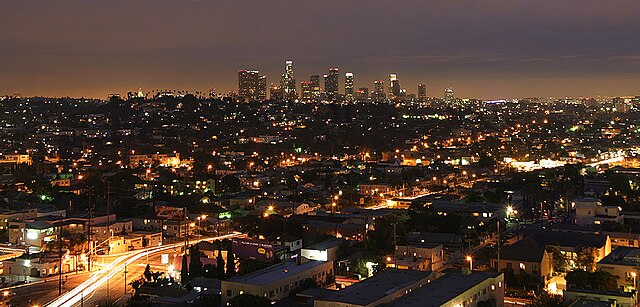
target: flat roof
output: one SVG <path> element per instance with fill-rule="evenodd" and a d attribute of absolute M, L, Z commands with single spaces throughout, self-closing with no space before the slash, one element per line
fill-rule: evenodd
<path fill-rule="evenodd" d="M 319 250 L 323 250 L 339 246 L 345 240 L 336 238 L 331 238 L 333 239 L 326 240 L 322 242 L 309 246 L 303 249 Z"/>
<path fill-rule="evenodd" d="M 393 302 L 393 306 L 439 306 L 453 299 L 478 284 L 490 278 L 498 277 L 500 274 L 493 272 L 483 272 L 475 271 L 468 275 L 464 275 L 461 271 L 451 271 L 443 276 L 433 281 L 429 284 L 413 291 L 409 294 L 404 296 Z"/>
<path fill-rule="evenodd" d="M 314 268 L 324 265 L 331 264 L 330 262 L 315 261 L 311 261 L 298 265 L 296 261 L 286 261 L 268 267 L 246 275 L 234 277 L 224 282 L 229 282 L 259 285 L 267 285 L 272 283 L 301 273 Z"/>
<path fill-rule="evenodd" d="M 640 248 L 628 247 L 621 246 L 612 250 L 612 252 L 598 262 L 598 264 L 609 264 L 627 266 L 637 267 L 640 263 Z"/>
<path fill-rule="evenodd" d="M 338 302 L 357 305 L 369 305 L 400 289 L 420 281 L 421 280 L 430 277 L 433 272 L 391 269 L 386 269 L 372 277 L 335 292 L 317 300 L 323 301 Z"/>

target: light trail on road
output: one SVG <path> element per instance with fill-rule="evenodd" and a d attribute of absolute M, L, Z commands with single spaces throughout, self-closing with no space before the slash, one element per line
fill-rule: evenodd
<path fill-rule="evenodd" d="M 71 307 L 82 300 L 85 294 L 90 294 L 96 290 L 122 270 L 128 265 L 148 255 L 181 246 L 185 243 L 183 242 L 149 248 L 137 251 L 133 251 L 119 257 L 99 271 L 95 273 L 87 280 L 72 290 L 62 295 L 50 302 L 44 305 L 50 307 Z M 242 234 L 235 233 L 217 237 L 189 241 L 188 244 L 198 243 L 202 241 L 209 241 L 235 237 Z"/>

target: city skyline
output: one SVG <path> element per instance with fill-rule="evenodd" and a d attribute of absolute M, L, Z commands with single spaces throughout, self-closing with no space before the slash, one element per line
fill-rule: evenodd
<path fill-rule="evenodd" d="M 66 1 L 54 4 L 40 1 L 26 3 L 8 1 L 0 4 L 5 31 L 0 32 L 0 40 L 8 42 L 0 52 L 0 63 L 4 70 L 0 77 L 0 94 L 19 92 L 26 96 L 62 96 L 103 98 L 111 92 L 125 93 L 140 88 L 151 90 L 168 88 L 205 91 L 214 87 L 219 93 L 237 89 L 237 69 L 256 68 L 268 78 L 267 82 L 278 84 L 283 61 L 288 59 L 296 63 L 297 80 L 305 80 L 312 74 L 325 74 L 330 67 L 339 67 L 342 72 L 352 72 L 356 75 L 354 87 L 373 87 L 374 80 L 385 79 L 391 71 L 397 73 L 407 91 L 415 94 L 418 84 L 427 83 L 428 96 L 440 97 L 446 87 L 455 87 L 457 96 L 483 99 L 537 96 L 613 96 L 637 94 L 640 46 L 633 37 L 640 24 L 632 14 L 640 4 L 633 1 L 617 1 L 605 3 L 578 1 L 522 3 L 496 1 L 480 4 L 470 0 L 444 4 L 430 1 L 367 2 L 366 7 L 356 1 L 339 5 L 278 1 L 269 4 L 254 2 L 216 4 L 203 1 L 185 1 L 135 2 L 81 3 Z"/>

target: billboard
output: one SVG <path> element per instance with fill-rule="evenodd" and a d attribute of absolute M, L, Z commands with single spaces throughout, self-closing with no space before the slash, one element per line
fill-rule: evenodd
<path fill-rule="evenodd" d="M 245 260 L 250 260 L 267 263 L 272 263 L 274 260 L 274 248 L 273 243 L 266 241 L 254 240 L 250 239 L 234 238 L 232 241 L 232 250 L 235 255 L 240 259 Z"/>
<path fill-rule="evenodd" d="M 184 220 L 185 218 L 185 208 L 181 208 L 162 205 L 158 205 L 156 206 L 155 207 L 155 213 L 158 218 L 161 218 L 171 220 Z"/>

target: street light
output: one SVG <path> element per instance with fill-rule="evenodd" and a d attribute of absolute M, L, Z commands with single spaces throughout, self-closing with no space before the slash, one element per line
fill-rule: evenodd
<path fill-rule="evenodd" d="M 473 260 L 472 256 L 468 255 L 467 257 L 466 255 L 466 262 L 467 260 L 470 264 L 470 270 L 473 270 Z"/>

